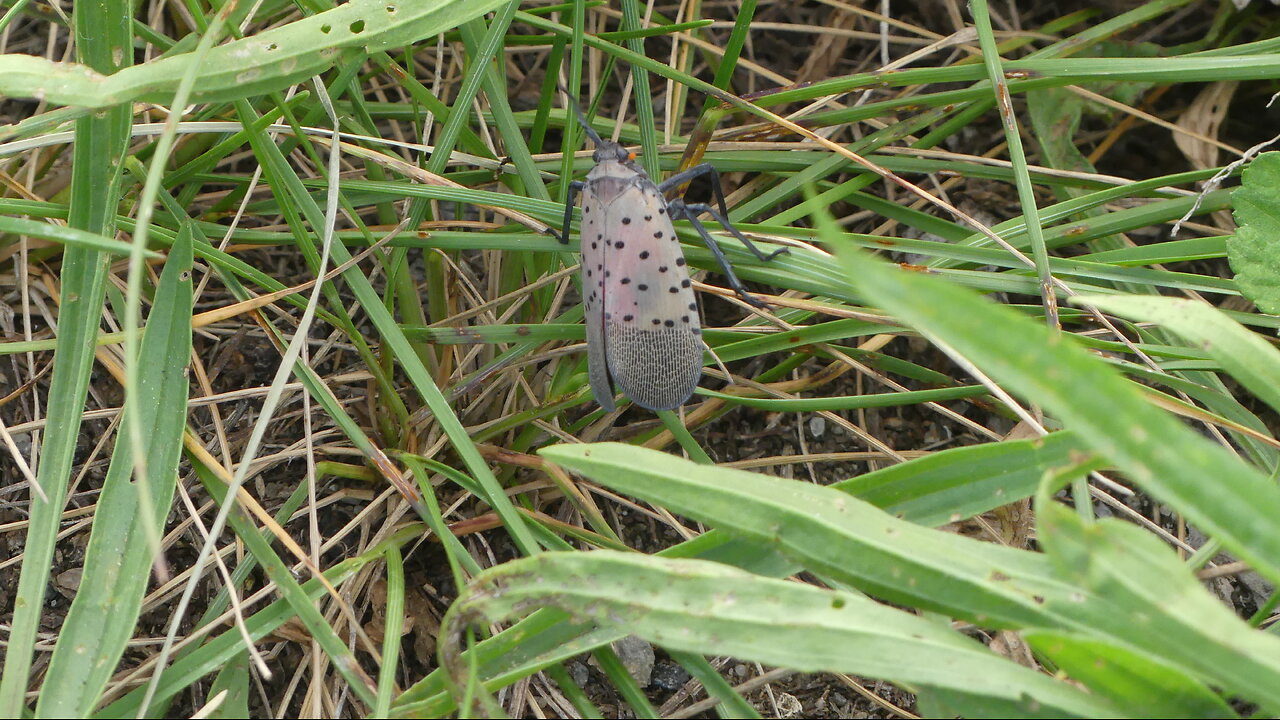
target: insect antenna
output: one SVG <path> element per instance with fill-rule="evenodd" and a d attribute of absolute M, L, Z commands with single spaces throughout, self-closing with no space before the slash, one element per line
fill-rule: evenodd
<path fill-rule="evenodd" d="M 586 116 L 580 106 L 576 97 L 568 92 L 562 85 L 560 89 L 569 99 L 568 105 L 574 112 L 578 121 L 594 144 L 599 147 L 603 142 L 602 138 L 590 124 Z"/>

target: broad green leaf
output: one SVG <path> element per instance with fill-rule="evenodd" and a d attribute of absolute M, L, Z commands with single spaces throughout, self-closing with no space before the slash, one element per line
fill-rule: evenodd
<path fill-rule="evenodd" d="M 1280 315 L 1280 152 L 1266 152 L 1254 159 L 1244 171 L 1241 186 L 1234 191 L 1232 196 L 1238 228 L 1235 235 L 1227 239 L 1228 258 L 1242 293 L 1256 304 L 1263 312 Z"/>
<path fill-rule="evenodd" d="M 1056 582 L 1043 556 L 928 529 L 893 517 L 883 511 L 836 489 L 725 468 L 701 466 L 666 454 L 615 443 L 587 445 L 557 445 L 539 451 L 544 457 L 622 492 L 638 497 L 775 550 L 806 569 L 846 582 L 888 601 L 946 613 L 994 627 L 1011 628 L 1056 624 L 1043 596 Z"/>
<path fill-rule="evenodd" d="M 555 606 L 604 626 L 617 626 L 660 645 L 688 652 L 725 655 L 806 671 L 840 671 L 905 683 L 961 690 L 990 697 L 992 716 L 1017 717 L 1112 714 L 1115 710 L 1076 689 L 996 655 L 969 638 L 924 618 L 886 606 L 859 595 L 757 576 L 712 562 L 664 559 L 605 550 L 587 553 L 547 553 L 494 567 L 479 575 L 447 613 L 443 637 L 454 638 L 467 622 L 504 622 L 538 607 Z M 442 663 L 457 662 L 457 648 L 442 644 Z"/>
<path fill-rule="evenodd" d="M 1083 455 L 1080 439 L 1069 432 L 1057 432 L 1039 439 L 990 443 L 938 452 L 856 477 L 833 486 L 906 520 L 925 526 L 936 526 L 965 519 L 1033 495 L 1045 473 L 1079 461 Z"/>
<path fill-rule="evenodd" d="M 1191 618 L 1200 629 L 1201 637 L 1169 638 L 1168 653 L 1136 651 L 1105 637 L 1091 639 L 1051 634 L 1050 657 L 1060 657 L 1051 651 L 1058 648 L 1070 674 L 1082 681 L 1092 676 L 1115 702 L 1131 709 L 1145 701 L 1144 693 L 1161 693 L 1172 703 L 1177 695 L 1185 695 L 1186 705 L 1172 715 L 1222 716 L 1222 704 L 1203 687 L 1204 678 L 1265 704 L 1274 714 L 1278 695 L 1274 690 L 1276 673 L 1280 668 L 1280 639 L 1250 627 L 1207 591 L 1173 550 L 1148 532 L 1114 518 L 1086 524 L 1076 512 L 1042 497 L 1037 502 L 1037 533 L 1043 547 L 1058 569 L 1080 586 L 1119 605 L 1136 609 L 1126 620 L 1155 632 L 1178 631 L 1174 625 L 1163 622 L 1161 616 Z M 1135 682 L 1122 684 L 1116 674 L 1133 673 Z M 1110 655 L 1113 665 L 1108 671 L 1100 667 Z M 1081 656 L 1093 647 L 1097 654 Z M 1199 680 L 1186 670 L 1198 670 Z M 1155 711 L 1145 714 L 1159 716 L 1167 713 Z M 1120 696 L 1127 691 L 1128 701 Z"/>
<path fill-rule="evenodd" d="M 896 516 L 915 523 L 938 524 L 952 521 L 954 513 L 982 512 L 1033 494 L 1042 475 L 1049 469 L 1069 463 L 1082 449 L 1068 431 L 1037 440 L 1017 441 L 951 449 L 834 485 L 857 496 L 866 491 L 869 501 Z M 518 625 L 478 645 L 479 667 L 484 677 L 513 679 L 527 675 L 558 659 L 567 658 L 622 635 L 591 633 L 591 627 L 558 622 L 550 615 L 539 613 Z M 801 569 L 799 564 L 782 556 L 769 544 L 731 536 L 723 529 L 715 529 L 659 554 L 666 557 L 710 559 L 771 577 L 784 577 Z M 439 715 L 451 707 L 436 674 L 407 691 L 401 702 L 416 705 L 414 712 Z"/>
<path fill-rule="evenodd" d="M 1033 495 L 1045 473 L 1078 462 L 1086 455 L 1079 439 L 1066 430 L 1038 439 L 984 444 L 941 451 L 840 482 L 831 486 L 878 507 L 893 516 L 916 524 L 933 527 L 965 519 Z M 671 557 L 695 557 L 713 560 L 770 576 L 781 577 L 799 571 L 801 566 L 783 557 L 767 545 L 740 537 L 726 539 L 725 530 L 713 529 L 694 540 L 666 550 L 661 554 Z"/>
<path fill-rule="evenodd" d="M 1024 633 L 1023 637 L 1036 651 L 1049 659 L 1061 670 L 1119 708 L 1125 716 L 1144 717 L 1228 718 L 1237 716 L 1220 697 L 1195 678 L 1162 662 L 1158 658 L 1136 652 L 1130 648 L 1095 638 L 1065 633 L 1038 630 Z"/>
<path fill-rule="evenodd" d="M 919 273 L 904 272 L 866 254 L 853 251 L 839 253 L 852 285 L 924 336 L 937 339 L 973 363 L 1011 391 L 1039 405 L 1088 446 L 1143 487 L 1272 580 L 1280 582 L 1280 534 L 1275 532 L 1275 518 L 1280 516 L 1280 490 L 1268 477 L 1185 426 L 1177 419 L 1146 402 L 1140 390 L 1099 359 L 1091 356 L 1070 338 L 966 290 Z"/>
<path fill-rule="evenodd" d="M 1162 556 L 1143 543 L 1126 550 L 1152 570 L 1118 569 L 1105 582 L 1064 561 L 1089 557 L 1063 539 L 1052 556 L 1008 548 L 907 523 L 835 489 L 736 470 L 703 466 L 661 453 L 614 443 L 588 445 L 561 445 L 541 450 L 543 456 L 610 487 L 772 549 L 806 569 L 894 603 L 940 612 L 988 627 L 1011 629 L 1044 628 L 1096 635 L 1110 642 L 1123 642 L 1246 697 L 1269 705 L 1280 702 L 1280 639 L 1251 629 L 1200 587 L 1172 553 L 1138 528 L 1128 529 L 1164 550 Z M 1039 532 L 1040 542 L 1048 544 L 1057 527 Z"/>

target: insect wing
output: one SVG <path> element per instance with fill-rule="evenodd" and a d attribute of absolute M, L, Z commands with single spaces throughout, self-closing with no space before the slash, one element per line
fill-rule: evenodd
<path fill-rule="evenodd" d="M 596 218 L 599 225 L 594 236 L 584 236 L 584 247 L 603 242 L 603 246 L 592 250 L 602 252 L 590 277 L 602 283 L 595 286 L 603 293 L 603 342 L 609 373 L 619 386 L 636 404 L 651 410 L 671 410 L 683 404 L 695 390 L 703 368 L 700 322 L 686 264 L 663 198 L 655 184 L 642 174 L 635 174 L 628 178 L 607 178 L 613 183 L 597 182 L 592 189 L 598 191 L 597 200 L 604 213 Z"/>
<path fill-rule="evenodd" d="M 608 372 L 605 345 L 604 306 L 605 291 L 604 276 L 606 242 L 603 234 L 606 209 L 597 193 L 593 191 L 598 186 L 590 181 L 582 192 L 581 270 L 588 355 L 588 373 L 593 395 L 599 405 L 607 412 L 615 410 L 614 393 Z"/>

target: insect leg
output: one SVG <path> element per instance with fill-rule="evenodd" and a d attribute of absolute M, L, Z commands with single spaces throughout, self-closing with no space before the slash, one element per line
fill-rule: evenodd
<path fill-rule="evenodd" d="M 730 263 L 720 247 L 697 217 L 702 212 L 708 212 L 729 227 L 718 214 L 705 204 L 687 204 L 678 199 L 668 203 L 668 210 L 672 217 L 681 216 L 690 220 L 691 224 L 698 233 L 721 267 L 729 285 L 739 297 L 749 304 L 759 308 L 768 308 L 767 304 L 748 292 L 734 272 Z"/>
<path fill-rule="evenodd" d="M 710 163 L 702 163 L 691 168 L 671 176 L 658 185 L 660 191 L 664 193 L 704 175 L 712 174 L 712 181 L 714 185 L 719 186 L 718 172 Z M 723 199 L 720 203 L 723 207 Z"/>
<path fill-rule="evenodd" d="M 585 183 L 580 181 L 572 181 L 569 185 L 567 194 L 562 233 L 558 239 L 563 244 L 568 244 L 569 240 L 570 228 L 572 216 L 572 212 L 578 193 L 585 187 Z"/>
<path fill-rule="evenodd" d="M 698 212 L 706 212 L 712 215 L 721 225 L 738 239 L 760 260 L 770 260 L 780 254 L 787 253 L 788 249 L 784 247 L 767 254 L 762 251 L 751 241 L 729 223 L 727 219 L 728 212 L 725 197 L 718 172 L 710 163 L 704 163 L 672 176 L 659 185 L 659 190 L 663 192 L 705 175 L 709 175 L 713 197 L 718 205 L 719 213 L 704 203 L 685 205 L 690 209 L 701 208 Z"/>

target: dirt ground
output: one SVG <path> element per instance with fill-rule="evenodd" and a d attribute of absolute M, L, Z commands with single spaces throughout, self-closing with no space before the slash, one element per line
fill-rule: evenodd
<path fill-rule="evenodd" d="M 849 677 L 778 672 L 726 657 L 713 662 L 733 684 L 767 679 L 744 694 L 766 717 L 857 718 L 899 717 L 916 709 L 912 695 L 888 684 Z M 716 462 L 739 462 L 768 457 L 866 450 L 838 424 L 820 416 L 773 413 L 743 408 L 695 431 L 694 436 Z M 45 642 L 56 635 L 78 584 L 93 508 L 106 470 L 114 429 L 111 419 L 89 417 L 82 428 L 65 536 L 59 541 L 41 636 Z M 406 549 L 410 624 L 402 681 L 419 679 L 435 667 L 435 632 L 456 592 L 442 554 L 428 542 Z M 766 32 L 755 33 L 747 57 L 799 83 L 876 68 L 880 62 L 878 45 L 832 35 L 809 44 Z M 268 385 L 280 355 L 261 333 L 246 325 L 240 332 L 200 332 L 194 351 L 208 363 L 215 393 Z M 984 442 L 964 426 L 913 406 L 850 413 L 847 420 L 892 448 L 907 452 L 930 451 Z M 322 555 L 322 564 L 329 565 L 364 547 L 369 529 L 387 517 L 359 518 L 385 489 L 359 479 L 329 475 L 318 490 L 317 522 L 322 535 L 336 534 L 352 523 L 368 523 Z M 652 701 L 665 717 L 716 717 L 698 683 L 659 649 L 643 646 L 619 651 L 642 679 Z M 304 436 L 300 404 L 296 398 L 282 408 L 261 456 L 278 456 L 252 479 L 251 491 L 267 508 L 276 509 L 296 488 L 306 460 L 295 448 Z M 9 624 L 20 567 L 11 561 L 23 551 L 26 497 L 4 482 L 0 496 L 0 624 Z M 1146 176 L 1185 168 L 1185 161 L 1167 139 L 1133 133 L 1099 162 L 1099 172 L 1131 176 L 1131 164 L 1141 162 Z M 817 2 L 761 2 L 756 21 L 876 30 L 865 18 Z M 153 655 L 170 614 L 173 590 L 153 588 L 145 616 L 121 667 L 132 667 Z M 652 552 L 680 541 L 671 529 L 625 507 L 610 507 L 608 518 L 631 547 Z M 957 205 L 1002 220 L 1020 213 L 1014 187 L 974 181 L 950 198 Z M 882 467 L 884 460 L 865 458 L 815 464 L 790 464 L 754 469 L 828 484 Z M 565 665 L 607 717 L 627 717 L 628 708 L 592 661 L 583 656 Z M 893 4 L 894 17 L 945 35 L 954 31 L 954 12 L 969 17 L 962 4 L 937 1 Z M 994 531 L 1032 548 L 1035 541 L 1029 513 L 1012 508 L 951 529 L 978 536 Z M 275 667 L 300 669 L 309 663 L 309 637 L 291 623 L 260 645 Z M 238 254 L 288 285 L 310 280 L 310 273 L 292 249 L 265 249 Z M 1203 3 L 1161 27 L 1158 35 L 1131 39 L 1171 46 L 1200 36 L 1213 16 L 1213 4 Z M 275 705 L 293 692 L 294 674 L 285 671 L 257 687 L 249 706 L 256 717 L 297 712 L 299 698 Z M 1254 612 L 1270 590 L 1249 575 L 1214 579 L 1211 587 L 1244 617 Z M 1004 3 L 997 8 L 1010 27 L 1031 28 L 1086 3 Z M 534 716 L 527 703 L 533 697 L 554 708 L 555 685 L 540 675 L 521 682 L 498 697 L 514 716 Z M 198 537 L 182 524 L 188 513 L 174 510 L 166 552 L 168 566 L 181 570 L 195 559 Z M 256 416 L 257 398 L 221 407 L 232 456 L 243 443 Z M 964 375 L 927 342 L 896 339 L 892 352 L 913 362 L 954 375 Z M 1246 147 L 1273 130 L 1274 120 L 1259 114 L 1229 117 L 1223 135 Z M 979 122 L 949 145 L 952 150 L 982 155 L 1002 132 L 993 116 Z M 515 555 L 499 531 L 464 536 L 467 547 L 486 564 L 500 562 Z M 371 638 L 382 637 L 377 582 L 368 582 L 367 591 L 353 601 Z M 119 407 L 119 385 L 99 370 L 92 380 L 88 410 Z M 0 398 L 29 380 L 25 358 L 0 358 Z M 329 426 L 312 428 L 327 440 L 320 454 L 347 464 L 362 461 Z M 341 349 L 328 353 L 316 368 L 323 377 L 359 369 L 359 357 Z M 1009 431 L 1012 423 L 965 403 L 952 403 L 953 410 L 1000 433 Z M 369 421 L 369 387 L 345 385 L 342 399 L 362 421 Z M 20 302 L 11 285 L 0 284 L 0 331 L 13 334 L 12 311 Z M 1175 533 L 1187 530 L 1141 495 L 1130 506 Z M 29 402 L 0 405 L 0 414 L 8 428 L 32 421 Z M 635 409 L 618 420 L 619 437 L 656 422 L 651 414 Z M 176 700 L 168 714 L 190 716 L 206 699 L 194 691 Z M 851 372 L 835 381 L 829 392 L 855 394 L 866 391 Z M 183 464 L 183 477 L 197 508 L 211 502 Z M 736 311 L 707 299 L 703 306 L 709 326 Z M 189 616 L 196 618 L 220 586 L 206 580 Z M 0 105 L 4 123 L 22 118 L 31 106 L 7 101 Z M 305 543 L 309 519 L 301 514 L 284 525 Z M 232 296 L 212 285 L 201 302 L 214 308 Z M 19 477 L 8 453 L 0 453 L 0 478 Z M 730 17 L 723 3 L 703 3 L 705 16 Z M 881 219 L 869 217 L 847 229 L 872 233 Z M 1008 638 L 987 639 L 1016 657 L 1021 650 Z M 1195 270 L 1229 277 L 1225 260 Z M 1173 92 L 1159 100 L 1165 110 L 1189 101 Z M 511 468 L 512 483 L 537 479 L 532 471 Z M 1104 129 L 1100 120 L 1080 132 L 1082 144 Z M 44 641 L 33 671 L 38 675 L 50 658 Z M 664 39 L 648 40 L 650 56 L 663 57 Z M 1108 17 L 1134 3 L 1106 2 Z M 37 392 L 47 393 L 48 373 L 34 381 Z M 210 423 L 211 415 L 198 409 L 192 422 Z M 838 216 L 858 212 L 851 206 L 832 208 Z M 555 516 L 566 509 L 551 503 L 543 510 Z M 36 365 L 46 367 L 52 355 L 39 354 Z M 753 375 L 749 366 L 733 366 L 735 373 Z M 16 438 L 24 453 L 31 435 Z M 250 585 L 259 586 L 265 578 L 257 571 Z M 0 274 L 13 272 L 0 263 Z"/>

